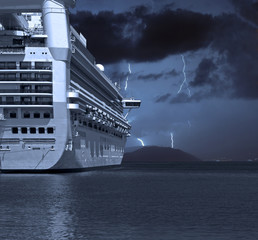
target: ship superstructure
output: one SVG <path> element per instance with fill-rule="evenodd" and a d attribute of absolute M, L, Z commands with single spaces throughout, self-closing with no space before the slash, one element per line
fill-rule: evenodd
<path fill-rule="evenodd" d="M 138 108 L 142 102 L 132 99 L 124 99 L 116 87 L 104 73 L 102 66 L 95 63 L 95 59 L 87 49 L 87 41 L 85 37 L 77 32 L 69 23 L 69 14 L 67 9 L 76 3 L 72 0 L 26 0 L 20 1 L 10 0 L 6 3 L 1 1 L 0 12 L 0 169 L 3 171 L 28 170 L 32 171 L 80 169 L 94 167 L 116 165 L 120 164 L 123 156 L 126 140 L 131 127 L 123 114 L 123 108 Z"/>

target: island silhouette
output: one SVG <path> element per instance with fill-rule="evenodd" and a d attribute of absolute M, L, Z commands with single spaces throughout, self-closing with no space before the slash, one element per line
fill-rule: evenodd
<path fill-rule="evenodd" d="M 132 148 L 125 152 L 123 159 L 123 164 L 138 163 L 162 163 L 181 162 L 198 162 L 203 161 L 197 157 L 194 156 L 181 150 L 168 147 L 152 146 L 145 146 L 147 147 L 142 147 L 135 150 Z"/>

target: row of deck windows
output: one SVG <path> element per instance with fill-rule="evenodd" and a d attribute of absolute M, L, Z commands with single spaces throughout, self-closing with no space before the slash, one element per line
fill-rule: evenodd
<path fill-rule="evenodd" d="M 22 117 L 27 119 L 32 118 L 39 119 L 41 118 L 48 119 L 52 117 L 50 112 L 46 112 L 42 113 L 36 112 L 31 113 L 29 112 L 24 112 L 22 115 Z M 13 111 L 6 114 L 4 115 L 8 118 L 14 119 L 18 118 L 18 116 L 17 112 Z"/>
<path fill-rule="evenodd" d="M 0 97 L 0 104 L 3 105 L 51 105 L 53 104 L 52 97 L 29 97 L 25 96 L 27 97 L 15 97 L 17 98 L 11 97 L 6 97 L 4 98 Z"/>
<path fill-rule="evenodd" d="M 3 87 L 0 89 L 0 93 L 52 93 L 52 86 L 50 85 L 33 85 L 21 84 L 17 89 L 17 85 L 13 86 L 12 88 L 8 87 Z"/>
<path fill-rule="evenodd" d="M 39 81 L 51 81 L 52 79 L 52 74 L 50 73 L 0 73 L 0 80 L 3 81 L 32 81 L 30 80 Z"/>
<path fill-rule="evenodd" d="M 37 118 L 41 118 L 42 115 L 41 114 L 37 112 L 33 113 L 26 112 L 23 114 L 23 118 L 32 118 L 30 117 Z M 44 112 L 46 113 L 43 113 L 43 118 L 50 118 L 51 116 L 52 115 L 48 112 Z"/>
<path fill-rule="evenodd" d="M 94 125 L 90 122 L 89 121 L 88 125 L 86 121 L 81 122 L 81 121 L 78 122 L 84 126 L 95 129 L 96 130 L 104 132 L 112 135 L 116 137 L 122 138 L 123 136 L 122 134 L 118 133 L 115 132 L 111 130 L 111 131 L 106 128 L 102 127 L 99 124 L 99 126 L 95 124 Z"/>
<path fill-rule="evenodd" d="M 83 116 L 77 114 L 73 114 L 71 117 L 71 119 L 75 125 L 79 125 L 87 127 L 94 129 L 98 131 L 101 131 L 107 133 L 116 137 L 123 138 L 123 133 L 122 135 L 119 131 L 118 133 L 114 127 L 108 127 L 104 126 L 101 124 L 97 124 L 91 121 L 87 121 L 83 120 Z"/>
<path fill-rule="evenodd" d="M 14 134 L 18 134 L 20 129 L 20 132 L 23 134 L 29 134 L 27 133 L 33 134 L 37 134 L 37 133 L 41 134 L 45 134 L 45 133 L 49 134 L 53 134 L 54 132 L 54 128 L 50 127 L 48 128 L 38 127 L 40 128 L 30 127 L 31 128 L 23 127 L 19 128 L 17 127 L 13 127 L 12 129 L 12 133 Z"/>
<path fill-rule="evenodd" d="M 0 69 L 32 69 L 47 70 L 51 70 L 52 68 L 52 63 L 50 62 L 34 62 L 36 63 L 28 62 L 0 62 Z"/>

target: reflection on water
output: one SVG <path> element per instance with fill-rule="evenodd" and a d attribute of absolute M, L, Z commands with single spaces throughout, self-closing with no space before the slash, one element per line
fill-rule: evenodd
<path fill-rule="evenodd" d="M 166 169 L 166 170 L 121 168 L 112 170 L 79 173 L 59 174 L 0 174 L 0 239 L 110 239 L 174 239 L 178 240 L 185 239 L 227 239 L 258 239 L 258 187 L 258 174 L 254 171 L 199 171 Z"/>
<path fill-rule="evenodd" d="M 54 178 L 51 183 L 51 187 L 46 188 L 46 192 L 44 195 L 49 197 L 45 200 L 47 201 L 47 206 L 50 206 L 46 210 L 49 217 L 49 223 L 47 227 L 49 236 L 46 238 L 51 239 L 75 239 L 73 228 L 73 222 L 74 214 L 69 210 L 72 204 L 71 191 L 69 188 L 70 184 L 69 183 L 70 178 L 68 178 L 64 175 L 52 175 L 49 177 Z"/>

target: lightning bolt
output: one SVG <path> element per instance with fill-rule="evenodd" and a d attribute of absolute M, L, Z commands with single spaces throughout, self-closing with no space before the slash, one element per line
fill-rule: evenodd
<path fill-rule="evenodd" d="M 127 76 L 125 84 L 125 91 L 127 91 L 128 84 L 128 80 L 129 80 L 128 76 Z"/>
<path fill-rule="evenodd" d="M 127 76 L 125 84 L 125 91 L 127 91 L 128 85 L 129 76 Z M 128 63 L 128 70 L 130 76 L 132 74 L 131 67 L 130 63 Z"/>
<path fill-rule="evenodd" d="M 130 63 L 128 63 L 128 70 L 130 74 L 132 74 L 131 67 Z"/>
<path fill-rule="evenodd" d="M 174 148 L 174 135 L 171 131 L 170 135 L 171 137 L 171 148 Z"/>
<path fill-rule="evenodd" d="M 141 146 L 145 146 L 145 145 L 142 139 L 138 138 L 136 139 L 143 145 Z"/>
<path fill-rule="evenodd" d="M 180 87 L 177 93 L 178 95 L 182 90 L 183 86 L 186 85 L 188 92 L 188 96 L 191 97 L 191 92 L 187 82 L 186 71 L 185 73 L 186 65 L 184 55 L 181 55 L 181 56 L 183 63 L 183 70 L 182 70 L 184 77 L 184 79 L 181 85 L 180 86 Z"/>

